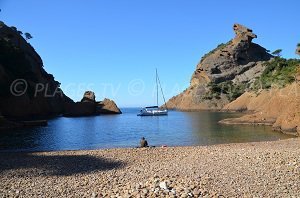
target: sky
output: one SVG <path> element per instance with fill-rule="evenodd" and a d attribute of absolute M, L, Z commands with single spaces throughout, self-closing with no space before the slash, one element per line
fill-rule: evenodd
<path fill-rule="evenodd" d="M 188 87 L 191 76 L 195 69 L 197 64 L 203 55 L 216 47 L 219 43 L 225 43 L 234 37 L 232 27 L 234 23 L 239 23 L 251 28 L 258 37 L 252 41 L 272 51 L 283 48 L 282 56 L 288 58 L 296 58 L 295 52 L 296 46 L 300 41 L 300 17 L 299 12 L 300 0 L 287 0 L 283 1 L 269 0 L 254 0 L 250 1 L 230 0 L 225 1 L 215 0 L 202 1 L 198 0 L 153 0 L 149 1 L 137 0 L 42 0 L 0 0 L 0 20 L 4 22 L 9 26 L 14 26 L 23 32 L 29 32 L 33 37 L 29 41 L 39 54 L 43 60 L 46 71 L 53 74 L 67 96 L 78 102 L 82 97 L 85 90 L 91 90 L 95 92 L 97 101 L 106 97 L 114 100 L 121 107 L 140 107 L 155 104 L 155 68 L 157 68 L 164 93 L 167 99 L 179 93 Z M 161 96 L 160 104 L 164 103 Z"/>

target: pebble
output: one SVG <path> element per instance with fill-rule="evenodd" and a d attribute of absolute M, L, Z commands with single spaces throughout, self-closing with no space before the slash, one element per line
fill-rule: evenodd
<path fill-rule="evenodd" d="M 161 182 L 159 185 L 160 188 L 164 190 L 168 190 L 168 187 L 166 182 Z"/>
<path fill-rule="evenodd" d="M 4 197 L 88 197 L 94 198 L 99 197 L 132 197 L 243 197 L 298 197 L 300 193 L 299 181 L 300 175 L 300 163 L 299 159 L 300 153 L 300 138 L 294 138 L 279 141 L 220 145 L 210 146 L 153 148 L 139 149 L 112 149 L 88 151 L 71 151 L 28 153 L 0 153 L 0 195 Z M 65 156 L 78 156 L 78 161 L 70 160 L 59 161 Z M 86 160 L 82 162 L 82 156 L 89 156 Z M 111 164 L 105 161 L 118 162 Z"/>

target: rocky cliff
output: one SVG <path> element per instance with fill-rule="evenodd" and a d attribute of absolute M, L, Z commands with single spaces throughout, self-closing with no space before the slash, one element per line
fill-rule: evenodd
<path fill-rule="evenodd" d="M 220 122 L 222 123 L 229 124 L 257 124 L 272 125 L 275 130 L 280 130 L 284 132 L 288 132 L 300 135 L 300 82 L 295 82 L 283 88 L 272 88 L 268 90 L 263 90 L 259 93 L 250 92 L 246 92 L 241 96 L 237 99 L 224 107 L 223 110 L 230 111 L 248 111 L 254 112 L 238 118 L 226 119 Z"/>
<path fill-rule="evenodd" d="M 83 99 L 79 102 L 76 103 L 65 95 L 60 88 L 60 83 L 54 79 L 53 75 L 50 74 L 45 71 L 42 59 L 31 45 L 22 37 L 22 33 L 14 27 L 9 27 L 2 22 L 0 22 L 0 113 L 1 117 L 0 122 L 0 127 L 9 125 L 11 127 L 24 125 L 24 123 L 14 123 L 6 119 L 11 118 L 22 120 L 33 117 L 37 117 L 63 114 L 73 116 L 86 116 L 102 114 L 119 114 L 121 112 L 113 101 L 107 99 L 102 102 L 95 102 L 95 95 L 92 91 L 85 92 Z"/>
<path fill-rule="evenodd" d="M 271 59 L 272 57 L 266 50 L 266 49 L 257 44 L 253 43 L 252 40 L 257 37 L 252 30 L 239 24 L 234 24 L 233 29 L 235 33 L 235 37 L 225 44 L 221 44 L 215 49 L 203 56 L 196 68 L 196 70 L 193 74 L 190 82 L 190 86 L 182 93 L 170 99 L 167 103 L 168 108 L 183 110 L 221 109 L 227 104 L 242 94 L 254 82 L 256 77 L 260 76 L 264 69 L 264 65 L 262 63 Z"/>
<path fill-rule="evenodd" d="M 285 59 L 277 57 L 270 61 L 266 65 L 266 69 L 260 77 L 260 83 L 264 88 L 266 84 L 269 89 L 260 89 L 256 91 L 252 90 L 253 91 L 246 92 L 234 101 L 226 105 L 223 109 L 225 111 L 247 111 L 251 113 L 242 117 L 222 120 L 221 123 L 230 124 L 257 124 L 272 125 L 274 130 L 279 130 L 286 133 L 292 133 L 296 135 L 300 135 L 300 59 Z M 299 52 L 297 48 L 296 53 Z"/>
<path fill-rule="evenodd" d="M 0 24 L 0 111 L 4 117 L 18 117 L 45 116 L 55 114 L 61 114 L 64 110 L 66 104 L 74 102 L 65 95 L 59 87 L 60 83 L 56 81 L 52 75 L 46 72 L 41 58 L 30 44 L 21 36 L 21 32 L 15 28 L 6 26 L 2 21 Z"/>

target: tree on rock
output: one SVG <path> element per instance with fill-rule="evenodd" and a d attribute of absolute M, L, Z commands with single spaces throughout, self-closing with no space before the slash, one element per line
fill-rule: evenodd
<path fill-rule="evenodd" d="M 33 38 L 31 34 L 26 32 L 25 35 L 26 40 L 28 40 L 32 38 Z"/>
<path fill-rule="evenodd" d="M 12 29 L 15 31 L 17 31 L 17 28 L 15 26 L 11 26 L 11 30 Z"/>
<path fill-rule="evenodd" d="M 278 49 L 273 52 L 272 51 L 272 55 L 279 57 L 281 56 L 282 49 Z"/>

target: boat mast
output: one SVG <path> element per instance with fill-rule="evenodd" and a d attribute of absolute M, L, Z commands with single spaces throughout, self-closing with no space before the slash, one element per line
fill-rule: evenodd
<path fill-rule="evenodd" d="M 157 107 L 158 105 L 158 80 L 157 67 L 156 70 L 156 90 L 157 94 L 156 92 L 157 98 Z"/>
<path fill-rule="evenodd" d="M 163 95 L 163 90 L 161 85 L 160 80 L 158 76 L 157 69 L 156 70 L 157 80 L 159 84 L 163 98 L 165 105 L 165 106 L 167 110 L 167 106 L 164 94 Z M 158 89 L 158 88 L 157 87 L 157 89 Z"/>

